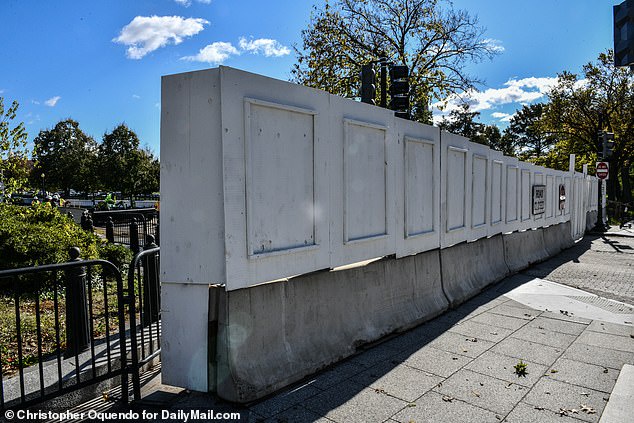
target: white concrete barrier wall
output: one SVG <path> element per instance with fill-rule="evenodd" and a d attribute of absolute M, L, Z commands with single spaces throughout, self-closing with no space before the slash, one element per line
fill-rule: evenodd
<path fill-rule="evenodd" d="M 590 194 L 596 182 L 583 175 L 553 170 L 525 163 L 436 128 L 395 118 L 391 111 L 342 98 L 321 91 L 228 68 L 221 68 L 164 77 L 162 112 L 162 202 L 163 280 L 174 282 L 226 284 L 228 291 L 282 278 L 393 254 L 399 257 L 488 237 L 500 233 L 531 229 L 568 221 L 574 213 L 573 233 L 577 238 L 585 226 L 585 214 L 593 205 Z M 533 214 L 533 185 L 546 185 L 545 213 Z M 565 209 L 559 209 L 559 185 L 565 185 Z"/>
<path fill-rule="evenodd" d="M 206 290 L 213 284 L 225 286 L 219 321 L 223 350 L 218 352 L 218 366 L 211 377 L 226 385 L 225 393 L 241 401 L 252 399 L 350 353 L 354 341 L 369 341 L 430 316 L 447 306 L 445 294 L 457 304 L 489 283 L 548 255 L 541 228 L 557 225 L 548 238 L 564 244 L 585 229 L 587 212 L 592 210 L 596 178 L 534 166 L 433 127 L 395 118 L 391 111 L 342 98 L 321 91 L 228 68 L 221 68 L 168 76 L 162 79 L 161 156 L 161 231 L 164 336 L 163 359 L 166 382 L 203 391 L 214 383 L 203 370 L 209 361 L 207 321 L 199 321 L 208 311 Z M 373 318 L 365 322 L 358 314 L 344 326 L 311 327 L 313 342 L 325 352 L 323 359 L 316 360 L 310 345 L 305 345 L 290 321 L 298 317 L 308 322 L 312 315 L 301 308 L 318 296 L 321 316 L 337 316 L 347 304 L 327 302 L 339 296 L 344 301 L 359 301 Z M 271 357 L 280 354 L 280 366 L 306 359 L 306 363 L 285 374 L 250 359 L 258 339 L 268 336 L 284 348 L 270 350 Z M 396 284 L 384 277 L 368 279 L 362 274 L 352 282 L 333 271 L 310 273 L 392 255 L 398 257 L 371 267 L 398 280 Z M 422 258 L 442 257 L 447 293 L 440 286 L 441 265 L 424 277 L 411 279 L 408 270 Z M 466 284 L 450 266 L 460 261 L 463 250 L 477 259 Z M 545 185 L 544 213 L 533 213 L 533 186 Z M 246 321 L 257 324 L 248 343 L 240 344 L 241 328 Z M 260 309 L 243 302 L 260 291 L 273 293 L 262 300 Z M 280 323 L 261 323 L 270 308 L 279 313 Z M 328 347 L 328 336 L 334 334 L 341 341 L 335 348 Z M 256 285 L 285 278 L 294 278 L 265 288 Z M 222 371 L 245 372 L 223 380 Z M 400 288 L 413 289 L 411 295 L 399 296 Z M 315 296 L 311 289 L 331 287 Z M 389 305 L 380 299 L 388 294 Z M 335 278 L 341 286 L 331 288 Z M 560 209 L 560 194 L 566 196 Z"/>

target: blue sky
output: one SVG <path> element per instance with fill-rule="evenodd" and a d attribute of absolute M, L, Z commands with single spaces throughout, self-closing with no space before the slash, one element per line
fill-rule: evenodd
<path fill-rule="evenodd" d="M 85 132 L 100 141 L 104 134 L 123 121 L 138 134 L 142 143 L 159 153 L 160 109 L 160 76 L 212 67 L 222 64 L 284 80 L 288 80 L 295 58 L 291 46 L 301 43 L 300 33 L 309 22 L 313 1 L 293 0 L 266 1 L 244 0 L 112 0 L 106 1 L 54 0 L 0 0 L 0 38 L 3 42 L 0 70 L 0 95 L 8 102 L 14 100 L 20 101 L 19 119 L 25 122 L 31 141 L 41 129 L 51 128 L 60 120 L 70 117 L 78 121 Z M 478 16 L 482 25 L 487 28 L 486 36 L 502 50 L 501 54 L 489 62 L 468 65 L 468 71 L 485 81 L 480 93 L 472 93 L 471 99 L 474 109 L 480 111 L 483 122 L 503 124 L 521 104 L 543 100 L 557 73 L 566 70 L 580 72 L 581 66 L 612 46 L 612 7 L 622 0 L 453 0 L 454 6 Z"/>

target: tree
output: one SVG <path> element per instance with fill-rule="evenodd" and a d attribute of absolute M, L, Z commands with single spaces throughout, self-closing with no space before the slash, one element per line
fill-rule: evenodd
<path fill-rule="evenodd" d="M 547 106 L 542 103 L 535 103 L 537 104 L 525 105 L 511 118 L 509 127 L 505 131 L 508 136 L 511 137 L 513 145 L 518 149 L 519 157 L 523 160 L 530 160 L 538 164 L 544 164 L 545 156 L 554 145 L 554 138 L 544 130 L 542 123 L 542 117 Z"/>
<path fill-rule="evenodd" d="M 99 147 L 99 167 L 103 185 L 107 189 L 113 191 L 120 191 L 132 201 L 137 194 L 158 191 L 158 175 L 156 171 L 159 162 L 148 149 L 139 149 L 140 141 L 135 132 L 122 123 L 111 132 L 104 134 L 102 142 Z"/>
<path fill-rule="evenodd" d="M 4 186 L 0 190 L 0 196 L 3 192 L 9 194 L 24 188 L 28 178 L 28 163 L 27 134 L 23 121 L 16 125 L 12 126 L 12 122 L 16 117 L 17 112 L 19 105 L 18 101 L 13 101 L 10 107 L 5 110 L 4 103 L 4 98 L 0 96 L 0 183 Z"/>
<path fill-rule="evenodd" d="M 578 165 L 588 164 L 592 173 L 597 159 L 598 141 L 598 133 L 603 130 L 613 132 L 615 136 L 614 154 L 610 160 L 610 169 L 611 177 L 608 183 L 608 193 L 609 197 L 626 202 L 632 202 L 632 167 L 634 159 L 634 75 L 627 69 L 614 67 L 612 50 L 600 54 L 596 63 L 588 63 L 583 68 L 583 77 L 566 71 L 559 75 L 557 84 L 549 94 L 549 102 L 540 121 L 543 131 L 553 137 L 555 146 L 547 156 L 550 163 L 566 170 L 569 154 L 576 154 Z"/>
<path fill-rule="evenodd" d="M 470 107 L 467 103 L 463 103 L 457 108 L 451 110 L 448 116 L 444 116 L 438 126 L 442 129 L 452 133 L 464 136 L 474 142 L 485 145 L 502 152 L 507 155 L 514 155 L 514 148 L 512 144 L 512 139 L 506 135 L 502 135 L 498 127 L 494 125 L 487 125 L 479 122 L 480 112 L 474 112 L 470 111 Z"/>
<path fill-rule="evenodd" d="M 64 190 L 66 196 L 70 195 L 70 190 L 91 191 L 91 175 L 93 171 L 91 164 L 94 160 L 96 149 L 96 144 L 93 138 L 85 134 L 80 128 L 78 122 L 69 118 L 57 123 L 53 129 L 41 131 L 33 141 L 34 145 L 33 156 L 37 162 L 32 175 L 32 182 L 37 186 L 42 183 L 48 191 Z"/>
<path fill-rule="evenodd" d="M 442 129 L 455 134 L 461 135 L 475 142 L 488 145 L 485 139 L 481 136 L 485 125 L 480 122 L 476 122 L 476 119 L 479 119 L 480 113 L 470 111 L 470 107 L 467 103 L 463 103 L 457 108 L 451 110 L 448 116 L 444 116 L 442 121 L 437 125 Z"/>
<path fill-rule="evenodd" d="M 464 69 L 467 62 L 478 62 L 486 58 L 492 58 L 500 49 L 484 37 L 484 29 L 478 25 L 478 20 L 464 11 L 452 10 L 450 2 L 444 10 L 440 5 L 442 0 L 335 0 L 331 3 L 327 0 L 323 7 L 315 7 L 309 26 L 302 33 L 302 48 L 295 47 L 298 59 L 292 71 L 292 79 L 296 82 L 346 97 L 358 97 L 360 66 L 378 58 L 383 52 L 391 62 L 409 66 L 410 76 L 412 115 L 414 120 L 430 123 L 432 118 L 429 108 L 432 98 L 444 98 L 450 94 L 471 88 L 479 81 L 466 73 Z"/>

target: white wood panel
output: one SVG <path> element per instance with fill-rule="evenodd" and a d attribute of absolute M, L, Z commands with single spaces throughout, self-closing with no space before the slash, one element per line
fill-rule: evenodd
<path fill-rule="evenodd" d="M 504 232 L 511 232 L 519 229 L 520 225 L 520 171 L 517 159 L 506 159 L 506 185 L 505 208 L 506 212 L 505 227 Z"/>
<path fill-rule="evenodd" d="M 444 248 L 470 239 L 471 177 L 471 155 L 469 149 L 471 143 L 466 138 L 443 131 L 441 131 L 441 160 L 442 164 L 441 189 L 441 219 L 442 223 L 441 246 Z"/>
<path fill-rule="evenodd" d="M 354 120 L 346 119 L 344 123 L 344 234 L 344 243 L 372 238 L 387 235 L 387 192 L 386 127 Z"/>
<path fill-rule="evenodd" d="M 330 264 L 331 268 L 385 256 L 396 253 L 395 229 L 399 214 L 403 213 L 402 207 L 397 211 L 396 192 L 403 189 L 402 184 L 395 179 L 396 163 L 402 163 L 403 158 L 399 145 L 393 113 L 384 109 L 330 95 L 328 112 L 329 116 L 328 131 L 331 144 L 329 150 L 330 208 Z"/>
<path fill-rule="evenodd" d="M 471 154 L 470 158 L 471 164 L 470 182 L 471 200 L 469 207 L 469 219 L 470 229 L 467 240 L 472 241 L 488 236 L 489 232 L 490 218 L 489 214 L 491 191 L 491 163 L 489 158 L 491 151 L 488 147 L 475 143 L 470 143 L 469 148 Z"/>
<path fill-rule="evenodd" d="M 227 289 L 231 290 L 329 267 L 329 209 L 328 205 L 330 140 L 327 136 L 329 120 L 320 118 L 322 113 L 328 115 L 329 97 L 327 93 L 220 66 L 222 118 L 221 122 L 224 189 L 225 250 Z M 264 240 L 272 242 L 261 247 Z M 205 168 L 200 168 L 198 172 L 205 173 Z M 310 131 L 312 121 L 312 142 Z"/>
<path fill-rule="evenodd" d="M 396 128 L 398 132 L 398 145 L 401 151 L 402 160 L 397 161 L 397 181 L 402 181 L 402 190 L 397 184 L 396 191 L 396 210 L 403 210 L 397 213 L 396 250 L 397 258 L 427 250 L 440 247 L 440 130 L 434 127 L 400 119 L 396 119 Z"/>
<path fill-rule="evenodd" d="M 247 173 L 246 187 L 247 195 L 248 250 L 249 256 L 253 256 L 316 245 L 315 208 L 314 198 L 315 176 L 314 167 L 315 127 L 316 111 L 290 107 L 248 99 L 245 101 L 246 139 L 246 161 L 245 166 Z"/>
<path fill-rule="evenodd" d="M 506 180 L 505 175 L 505 169 L 504 156 L 499 152 L 495 151 L 491 151 L 490 155 L 491 159 L 491 165 L 490 218 L 489 236 L 491 236 L 502 232 L 504 228 L 505 210 L 505 184 Z"/>

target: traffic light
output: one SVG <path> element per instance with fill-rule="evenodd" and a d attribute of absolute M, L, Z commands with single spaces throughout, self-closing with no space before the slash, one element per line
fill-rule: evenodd
<path fill-rule="evenodd" d="M 603 136 L 602 151 L 604 159 L 608 159 L 612 156 L 614 144 L 614 134 L 605 132 L 604 131 Z"/>
<path fill-rule="evenodd" d="M 389 67 L 390 83 L 390 95 L 391 99 L 389 108 L 395 111 L 395 116 L 406 119 L 410 118 L 409 109 L 410 109 L 409 94 L 410 89 L 409 82 L 409 70 L 407 66 L 401 65 L 393 65 Z"/>
<path fill-rule="evenodd" d="M 634 69 L 634 0 L 627 0 L 619 5 L 613 6 L 614 26 L 614 63 L 616 67 L 630 66 Z"/>
<path fill-rule="evenodd" d="M 361 72 L 361 101 L 370 104 L 375 105 L 376 91 L 376 86 L 375 81 L 376 77 L 376 73 L 374 69 L 373 64 L 366 64 L 362 65 Z"/>

